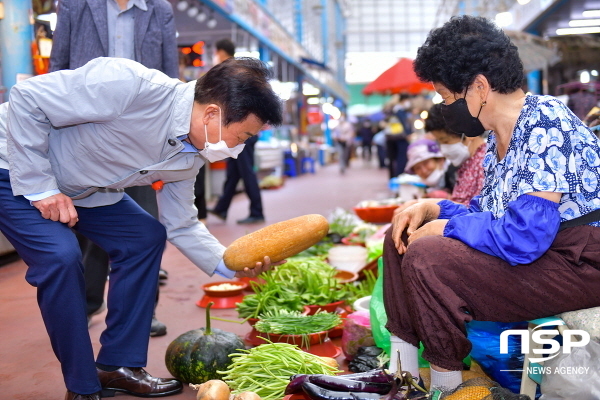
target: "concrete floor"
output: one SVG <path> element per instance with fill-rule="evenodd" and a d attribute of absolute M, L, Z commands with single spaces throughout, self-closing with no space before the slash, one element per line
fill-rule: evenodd
<path fill-rule="evenodd" d="M 21 261 L 15 261 L 0 267 L 0 325 L 1 329 L 0 354 L 0 400 L 56 400 L 63 399 L 66 391 L 60 371 L 60 366 L 53 353 L 37 306 L 35 289 L 25 282 L 26 265 Z M 276 190 L 262 190 L 262 196 L 267 223 L 251 226 L 237 225 L 235 221 L 248 216 L 248 200 L 244 193 L 236 196 L 229 211 L 228 221 L 223 222 L 211 215 L 207 222 L 209 230 L 226 246 L 238 237 L 269 224 L 306 214 L 317 213 L 327 216 L 337 207 L 350 210 L 361 200 L 386 198 L 390 196 L 387 188 L 388 172 L 356 159 L 345 174 L 341 176 L 337 164 L 320 167 L 315 173 L 287 179 L 283 187 Z M 208 282 L 224 280 L 217 276 L 211 278 L 204 274 L 175 248 L 169 244 L 165 252 L 162 265 L 169 273 L 168 283 L 161 287 L 161 296 L 157 311 L 157 318 L 168 326 L 168 334 L 162 337 L 150 338 L 149 357 L 147 369 L 153 376 L 170 377 L 164 363 L 165 351 L 170 342 L 183 332 L 205 326 L 205 311 L 194 304 L 204 295 L 200 286 Z M 90 332 L 95 351 L 99 350 L 99 337 L 105 326 L 104 313 L 94 317 Z M 212 326 L 234 332 L 243 337 L 250 331 L 249 325 L 213 320 Z M 214 316 L 231 319 L 238 319 L 235 309 L 224 309 L 212 312 Z M 186 387 L 182 393 L 170 398 L 177 399 L 195 399 L 195 392 Z M 118 399 L 132 399 L 136 397 L 117 394 Z"/>

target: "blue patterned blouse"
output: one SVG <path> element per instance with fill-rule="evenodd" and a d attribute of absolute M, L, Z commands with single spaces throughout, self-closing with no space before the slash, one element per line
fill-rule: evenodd
<path fill-rule="evenodd" d="M 491 211 L 497 219 L 503 216 L 509 202 L 513 201 L 523 194 L 540 191 L 564 193 L 560 201 L 559 211 L 561 221 L 570 220 L 600 208 L 600 152 L 598 140 L 576 116 L 559 100 L 550 96 L 530 96 L 526 97 L 525 103 L 517 122 L 506 156 L 501 160 L 497 160 L 496 141 L 495 134 L 491 134 L 488 140 L 488 149 L 484 159 L 485 180 L 479 203 L 482 211 Z M 594 222 L 589 225 L 600 226 L 600 222 Z"/>

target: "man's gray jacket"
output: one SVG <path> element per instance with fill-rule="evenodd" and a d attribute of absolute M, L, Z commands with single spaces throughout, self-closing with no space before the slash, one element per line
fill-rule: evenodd
<path fill-rule="evenodd" d="M 157 193 L 160 220 L 167 229 L 168 239 L 195 264 L 211 275 L 222 257 L 224 248 L 197 219 L 197 211 L 194 205 L 194 183 L 198 171 L 205 161 L 197 152 L 180 152 L 185 147 L 178 138 L 189 133 L 195 81 L 185 83 L 130 60 L 118 58 L 97 58 L 77 70 L 64 70 L 34 77 L 17 84 L 11 89 L 9 102 L 0 105 L 0 168 L 9 169 L 12 188 L 15 195 L 29 195 L 56 189 L 73 199 L 76 206 L 93 207 L 113 204 L 120 200 L 126 187 L 149 185 L 158 180 L 164 181 L 164 188 Z"/>

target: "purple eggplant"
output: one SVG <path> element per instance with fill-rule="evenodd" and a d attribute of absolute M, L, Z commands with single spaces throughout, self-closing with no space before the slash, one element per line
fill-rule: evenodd
<path fill-rule="evenodd" d="M 375 393 L 340 391 L 335 391 L 323 388 L 309 382 L 306 382 L 301 386 L 306 396 L 312 400 L 380 400 L 381 396 Z"/>
<path fill-rule="evenodd" d="M 394 375 L 388 373 L 383 369 L 374 369 L 369 371 L 358 373 L 339 375 L 341 378 L 364 382 L 385 383 L 390 383 L 394 380 Z"/>
<path fill-rule="evenodd" d="M 290 382 L 287 386 L 284 393 L 286 395 L 297 393 L 302 391 L 302 384 L 306 382 L 307 382 L 310 375 L 304 374 L 297 374 L 290 377 Z"/>
<path fill-rule="evenodd" d="M 320 374 L 308 375 L 308 381 L 320 387 L 333 390 L 356 392 L 362 392 L 384 394 L 389 393 L 392 387 L 391 383 L 385 383 L 365 382 L 347 379 L 343 376 L 333 376 Z"/>

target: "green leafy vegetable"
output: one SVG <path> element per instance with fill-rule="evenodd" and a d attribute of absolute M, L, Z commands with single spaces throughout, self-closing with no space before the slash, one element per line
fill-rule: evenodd
<path fill-rule="evenodd" d="M 341 323 L 341 318 L 337 313 L 319 312 L 313 315 L 303 315 L 299 312 L 291 312 L 284 310 L 276 310 L 266 313 L 260 316 L 260 320 L 256 323 L 255 328 L 258 332 L 288 335 L 297 335 L 321 332 L 329 330 L 337 326 Z"/>
<path fill-rule="evenodd" d="M 327 364 L 321 357 L 302 351 L 297 346 L 285 343 L 267 343 L 241 352 L 232 354 L 232 364 L 224 371 L 218 371 L 223 375 L 223 379 L 229 386 L 234 394 L 249 391 L 254 392 L 260 396 L 262 400 L 275 400 L 282 399 L 285 394 L 285 389 L 290 381 L 291 376 L 297 374 L 319 374 L 334 375 L 342 371 Z"/>

